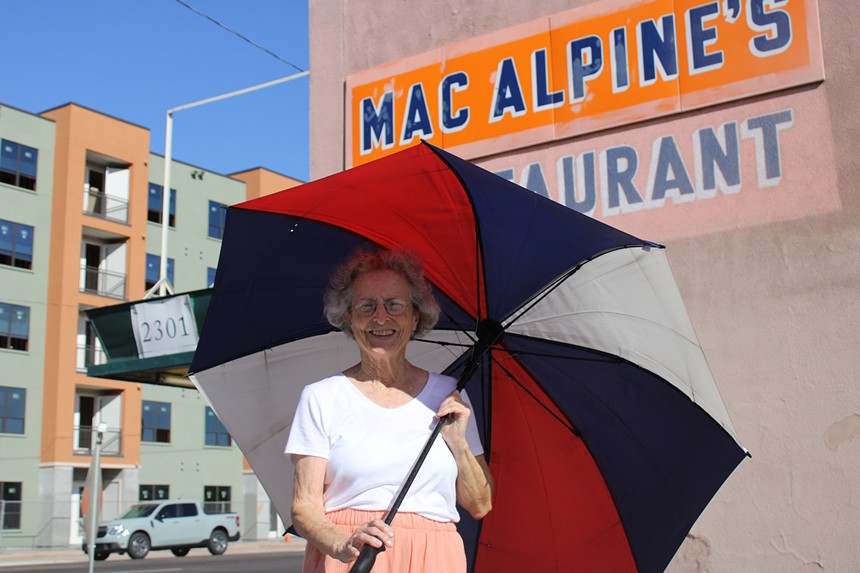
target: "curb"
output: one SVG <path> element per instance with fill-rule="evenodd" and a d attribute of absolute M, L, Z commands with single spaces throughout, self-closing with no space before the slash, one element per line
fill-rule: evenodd
<path fill-rule="evenodd" d="M 14 567 L 52 563 L 88 563 L 88 557 L 80 548 L 70 548 L 61 549 L 43 548 L 0 548 L 0 569 Z M 226 554 L 246 554 L 275 552 L 294 553 L 304 552 L 306 542 L 302 539 L 293 537 L 290 541 L 285 542 L 279 540 L 256 542 L 236 542 L 229 544 Z M 147 555 L 147 559 L 175 558 L 169 550 L 156 550 Z M 208 551 L 204 548 L 196 548 L 191 550 L 188 556 L 201 555 L 208 555 Z M 114 555 L 113 558 L 127 558 L 127 556 Z"/>

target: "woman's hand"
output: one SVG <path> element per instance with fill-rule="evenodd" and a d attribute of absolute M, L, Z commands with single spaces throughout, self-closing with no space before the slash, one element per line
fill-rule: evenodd
<path fill-rule="evenodd" d="M 381 547 L 384 542 L 387 547 L 393 546 L 393 529 L 381 519 L 375 519 L 356 528 L 349 537 L 326 517 L 323 506 L 323 486 L 328 460 L 319 457 L 300 455 L 292 455 L 295 466 L 295 478 L 292 511 L 293 524 L 300 535 L 322 552 L 342 562 L 352 562 L 359 556 L 361 548 L 367 543 L 375 547 Z"/>
<path fill-rule="evenodd" d="M 367 544 L 377 548 L 381 547 L 384 543 L 387 549 L 393 546 L 394 530 L 381 519 L 375 519 L 356 528 L 355 532 L 338 547 L 333 557 L 343 562 L 347 563 L 355 560 L 359 555 L 362 547 Z"/>
<path fill-rule="evenodd" d="M 454 390 L 443 400 L 437 413 L 438 418 L 448 417 L 440 432 L 443 439 L 453 452 L 464 449 L 468 449 L 468 444 L 466 440 L 466 431 L 468 420 L 471 414 L 471 409 L 462 399 L 458 391 Z"/>

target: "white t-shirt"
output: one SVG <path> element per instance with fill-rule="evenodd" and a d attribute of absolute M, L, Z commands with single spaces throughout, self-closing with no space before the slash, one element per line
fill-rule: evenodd
<path fill-rule="evenodd" d="M 431 373 L 424 388 L 416 398 L 398 408 L 384 408 L 371 401 L 341 373 L 305 387 L 300 398 L 286 447 L 286 454 L 310 455 L 328 459 L 324 487 L 323 504 L 326 511 L 349 508 L 363 510 L 388 510 L 392 504 L 437 422 L 435 415 L 442 401 L 457 386 L 454 378 Z M 418 513 L 427 518 L 439 521 L 458 521 L 455 484 L 457 473 L 456 461 L 440 435 L 433 445 L 398 511 Z M 476 455 L 483 453 L 474 416 L 470 416 L 466 436 L 471 451 Z M 463 399 L 468 403 L 467 393 L 461 392 Z"/>

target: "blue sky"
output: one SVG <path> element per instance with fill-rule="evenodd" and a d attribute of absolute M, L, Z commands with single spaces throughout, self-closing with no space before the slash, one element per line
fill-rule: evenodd
<path fill-rule="evenodd" d="M 298 70 L 280 59 L 308 70 L 307 0 L 66 0 L 3 1 L 3 20 L 0 102 L 35 114 L 71 102 L 150 129 L 150 150 L 164 154 L 166 111 L 171 108 L 296 74 Z M 225 174 L 260 166 L 307 182 L 309 176 L 308 139 L 308 77 L 174 113 L 173 159 Z M 187 4 L 278 56 L 272 55 L 187 8 Z"/>

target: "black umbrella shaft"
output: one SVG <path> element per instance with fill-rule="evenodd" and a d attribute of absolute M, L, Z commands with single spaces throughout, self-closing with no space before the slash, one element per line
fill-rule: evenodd
<path fill-rule="evenodd" d="M 438 420 L 428 439 L 396 498 L 383 520 L 386 524 L 390 525 L 420 469 L 442 427 L 447 421 L 447 416 Z M 374 565 L 377 554 L 385 550 L 384 545 L 378 548 L 365 544 L 362 549 L 359 556 L 351 568 L 349 573 L 369 573 Z"/>
<path fill-rule="evenodd" d="M 476 369 L 484 354 L 496 343 L 502 338 L 504 330 L 498 322 L 485 320 L 479 323 L 477 331 L 479 338 L 459 379 L 456 389 L 461 392 Z M 386 524 L 390 525 L 398 511 L 405 497 L 442 428 L 448 421 L 448 415 L 438 420 L 422 450 L 393 503 L 383 520 Z M 358 558 L 351 568 L 349 573 L 370 573 L 378 553 L 385 550 L 384 545 L 378 548 L 365 544 L 362 549 Z"/>

